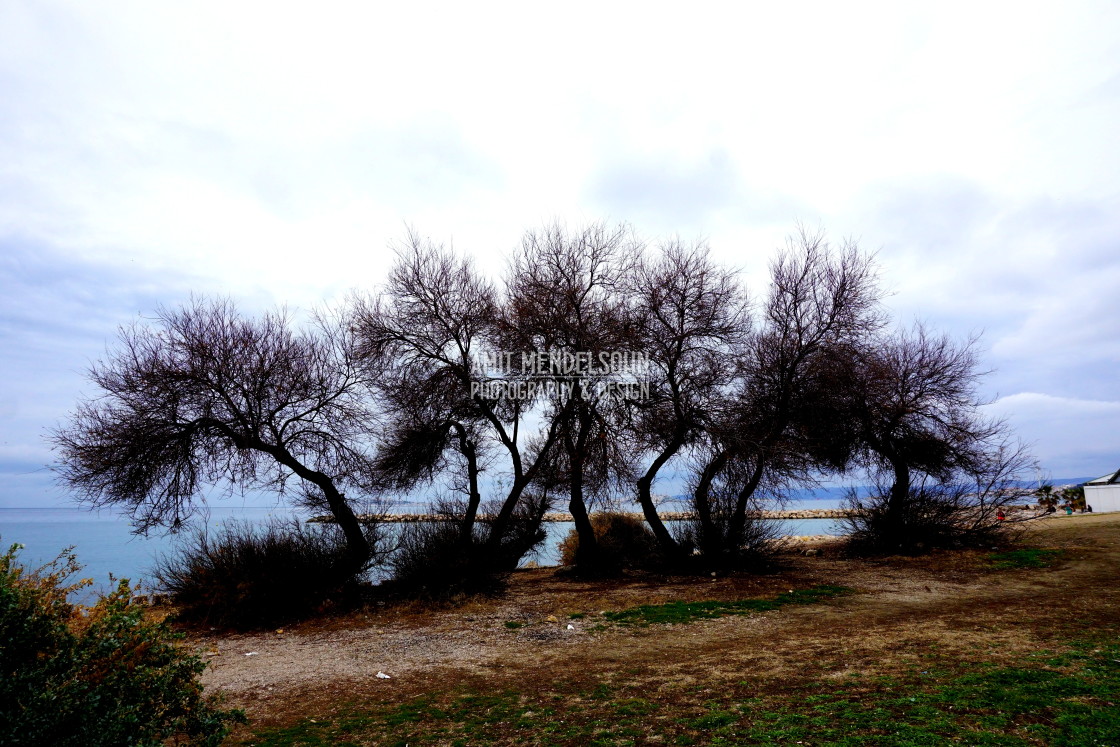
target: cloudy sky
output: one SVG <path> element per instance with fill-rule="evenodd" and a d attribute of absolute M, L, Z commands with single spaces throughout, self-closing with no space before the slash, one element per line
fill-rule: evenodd
<path fill-rule="evenodd" d="M 409 227 L 472 255 L 495 274 L 523 231 L 547 222 L 628 221 L 644 237 L 701 237 L 760 289 L 767 260 L 800 221 L 877 251 L 892 310 L 906 323 L 918 317 L 960 336 L 983 331 L 992 411 L 1008 416 L 1054 477 L 1096 476 L 1120 466 L 1120 5 L 1113 3 L 733 3 L 676 5 L 649 3 L 437 3 L 350 4 L 85 2 L 0 0 L 0 361 L 0 506 L 66 504 L 42 468 L 52 460 L 42 432 L 61 421 L 87 387 L 82 374 L 124 323 L 197 292 L 230 294 L 248 311 L 283 303 L 306 309 L 383 279 L 389 246 Z"/>

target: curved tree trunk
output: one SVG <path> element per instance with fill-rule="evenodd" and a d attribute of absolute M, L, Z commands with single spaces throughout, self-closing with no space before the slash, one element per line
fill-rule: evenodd
<path fill-rule="evenodd" d="M 576 568 L 585 571 L 598 571 L 598 545 L 586 506 L 584 495 L 583 458 L 587 427 L 586 418 L 580 418 L 580 432 L 574 443 L 569 434 L 565 436 L 564 442 L 569 458 L 570 480 L 570 491 L 569 510 L 573 518 L 579 541 L 575 561 Z"/>
<path fill-rule="evenodd" d="M 527 469 L 523 468 L 521 455 L 516 443 L 516 433 L 511 437 L 502 430 L 499 421 L 491 414 L 491 421 L 501 433 L 501 440 L 510 455 L 514 474 L 511 486 L 498 513 L 490 523 L 490 530 L 486 549 L 496 558 L 502 540 L 507 534 L 516 509 L 522 494 L 532 481 L 551 448 L 553 448 L 557 438 L 560 415 L 552 420 L 544 443 Z"/>
<path fill-rule="evenodd" d="M 295 475 L 319 488 L 323 493 L 333 517 L 343 533 L 347 544 L 349 563 L 356 573 L 364 570 L 372 554 L 372 549 L 357 517 L 343 495 L 336 487 L 331 477 L 320 471 L 309 468 L 297 459 L 285 446 L 268 443 L 254 435 L 247 436 L 238 433 L 221 421 L 205 419 L 198 421 L 199 426 L 212 428 L 230 439 L 238 449 L 253 449 L 269 455 L 282 465 L 290 469 Z"/>
<path fill-rule="evenodd" d="M 728 548 L 730 552 L 736 553 L 741 549 L 746 522 L 746 512 L 749 500 L 757 489 L 765 471 L 765 456 L 760 454 L 759 461 L 747 482 L 737 495 L 735 510 L 730 522 L 728 534 Z"/>
<path fill-rule="evenodd" d="M 643 511 L 644 516 L 652 531 L 663 553 L 668 557 L 676 557 L 680 555 L 680 546 L 672 536 L 661 518 L 653 502 L 651 492 L 653 482 L 660 469 L 680 448 L 683 444 L 683 440 L 675 439 L 656 457 L 648 469 L 637 481 L 638 499 Z"/>
<path fill-rule="evenodd" d="M 360 524 L 350 505 L 329 476 L 319 471 L 308 468 L 296 459 L 286 448 L 258 442 L 252 446 L 271 455 L 281 464 L 292 470 L 298 477 L 313 484 L 322 491 L 335 521 L 342 531 L 346 540 L 350 565 L 356 573 L 364 569 L 372 555 L 372 549 Z"/>
<path fill-rule="evenodd" d="M 693 497 L 693 501 L 700 529 L 700 551 L 711 562 L 722 556 L 724 541 L 712 515 L 710 501 L 710 489 L 713 482 L 726 465 L 728 460 L 728 451 L 720 451 L 704 466 Z"/>

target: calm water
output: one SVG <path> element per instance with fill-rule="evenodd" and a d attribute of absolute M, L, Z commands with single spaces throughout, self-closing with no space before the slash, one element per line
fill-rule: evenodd
<path fill-rule="evenodd" d="M 127 519 L 109 511 L 93 512 L 78 508 L 0 508 L 0 544 L 5 551 L 13 543 L 23 544 L 19 557 L 24 566 L 37 567 L 55 558 L 63 549 L 72 546 L 83 569 L 79 577 L 93 579 L 94 585 L 74 601 L 90 602 L 97 593 L 111 589 L 110 577 L 125 578 L 146 588 L 154 565 L 160 556 L 173 551 L 179 541 L 178 537 L 154 532 L 145 537 L 133 534 Z M 271 518 L 308 517 L 289 507 L 212 507 L 206 517 L 198 516 L 198 525 L 216 527 L 227 521 L 263 522 Z M 558 543 L 573 529 L 572 523 L 548 523 L 546 527 L 549 536 L 539 552 L 526 558 L 542 565 L 556 565 L 559 559 Z M 839 534 L 839 529 L 833 519 L 782 521 L 781 533 L 794 535 Z M 827 500 L 799 503 L 788 508 L 829 508 L 839 504 Z"/>
<path fill-rule="evenodd" d="M 80 601 L 89 601 L 95 592 L 102 592 L 111 588 L 109 577 L 127 578 L 134 583 L 145 584 L 158 557 L 174 549 L 179 537 L 154 532 L 145 537 L 134 534 L 127 519 L 108 511 L 93 512 L 78 508 L 0 508 L 0 544 L 5 552 L 14 542 L 24 545 L 18 556 L 24 566 L 37 567 L 53 559 L 65 548 L 72 546 L 83 568 L 79 577 L 93 579 L 94 583 Z M 211 509 L 209 517 L 199 517 L 200 525 L 216 526 L 231 519 L 258 522 L 274 517 L 291 517 L 297 514 L 290 508 L 223 507 Z"/>

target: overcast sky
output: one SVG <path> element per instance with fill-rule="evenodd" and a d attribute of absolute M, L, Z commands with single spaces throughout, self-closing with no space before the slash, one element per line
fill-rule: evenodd
<path fill-rule="evenodd" d="M 472 255 L 495 274 L 523 231 L 549 222 L 628 221 L 643 237 L 701 237 L 761 291 L 766 263 L 799 221 L 877 252 L 892 309 L 904 323 L 920 318 L 960 336 L 982 330 L 992 411 L 1008 417 L 1054 477 L 1095 476 L 1120 467 L 1120 3 L 835 3 L 595 4 L 377 3 L 0 2 L 0 361 L 0 506 L 66 504 L 41 468 L 53 459 L 41 436 L 90 391 L 82 375 L 122 324 L 195 292 L 231 294 L 248 311 L 283 303 L 306 309 L 383 280 L 389 246 L 409 227 Z"/>

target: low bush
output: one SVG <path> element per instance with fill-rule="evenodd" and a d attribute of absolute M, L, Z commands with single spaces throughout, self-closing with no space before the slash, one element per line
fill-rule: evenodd
<path fill-rule="evenodd" d="M 158 583 L 178 608 L 180 619 L 214 625 L 238 628 L 270 627 L 319 613 L 330 607 L 344 607 L 360 599 L 363 582 L 361 570 L 356 572 L 348 560 L 346 543 L 339 529 L 331 524 L 304 525 L 294 519 L 290 521 L 275 520 L 261 525 L 238 522 L 228 523 L 212 533 L 202 530 L 194 534 L 174 553 L 161 559 L 154 570 Z"/>
<path fill-rule="evenodd" d="M 178 643 L 180 637 L 164 624 L 147 619 L 142 608 L 130 603 L 133 590 L 125 580 L 87 609 L 68 603 L 67 594 L 91 582 L 67 583 L 80 568 L 73 554 L 65 552 L 53 562 L 37 570 L 27 570 L 16 561 L 18 544 L 0 557 L 0 745 L 160 745 L 173 738 L 201 745 L 219 745 L 233 721 L 245 721 L 242 712 L 221 709 L 213 697 L 205 697 L 198 679 L 206 664 Z"/>
<path fill-rule="evenodd" d="M 499 591 L 504 586 L 504 574 L 496 572 L 483 561 L 484 543 L 477 534 L 467 539 L 463 538 L 459 521 L 433 521 L 402 525 L 395 551 L 388 558 L 389 579 L 382 585 L 388 593 L 411 598 L 438 599 L 463 594 L 490 593 Z"/>
<path fill-rule="evenodd" d="M 1011 501 L 1011 497 L 981 501 L 963 487 L 939 485 L 918 486 L 911 490 L 903 501 L 891 500 L 888 491 L 881 490 L 868 497 L 849 496 L 847 500 L 848 515 L 843 521 L 847 525 L 848 549 L 855 554 L 919 554 L 940 548 L 973 547 L 1004 543 L 1011 539 L 1020 522 L 998 519 L 1000 509 Z"/>
<path fill-rule="evenodd" d="M 717 569 L 723 571 L 745 570 L 755 572 L 768 572 L 776 567 L 776 558 L 781 545 L 781 523 L 762 518 L 758 511 L 747 513 L 742 529 L 733 535 L 728 512 L 714 511 L 708 524 L 695 519 L 682 522 L 675 531 L 676 539 L 683 552 L 683 558 L 677 564 L 681 570 L 696 572 Z"/>
<path fill-rule="evenodd" d="M 516 569 L 521 559 L 540 545 L 547 538 L 541 520 L 549 505 L 542 499 L 526 498 L 511 518 L 502 537 L 495 544 L 490 541 L 491 524 L 478 522 L 469 536 L 463 537 L 463 515 L 461 506 L 445 502 L 436 505 L 430 513 L 442 515 L 444 520 L 402 525 L 398 535 L 396 548 L 387 558 L 388 577 L 381 589 L 394 596 L 434 600 L 443 600 L 459 596 L 496 593 L 504 588 L 509 573 Z"/>
<path fill-rule="evenodd" d="M 536 533 L 518 524 L 496 548 L 490 546 L 486 539 L 486 527 L 482 526 L 469 538 L 463 539 L 460 523 L 455 521 L 436 521 L 404 525 L 401 531 L 397 548 L 388 558 L 389 579 L 382 585 L 388 593 L 402 597 L 437 600 L 461 596 L 497 593 L 504 588 L 509 573 L 517 566 L 518 560 L 544 539 L 544 534 L 538 527 Z"/>
<path fill-rule="evenodd" d="M 593 570 L 599 572 L 615 572 L 629 568 L 647 568 L 657 563 L 659 558 L 656 538 L 644 521 L 632 515 L 612 512 L 604 512 L 591 515 L 591 522 L 597 545 L 596 563 L 600 566 Z M 579 546 L 578 532 L 574 528 L 560 543 L 561 563 L 569 567 L 575 564 Z"/>

